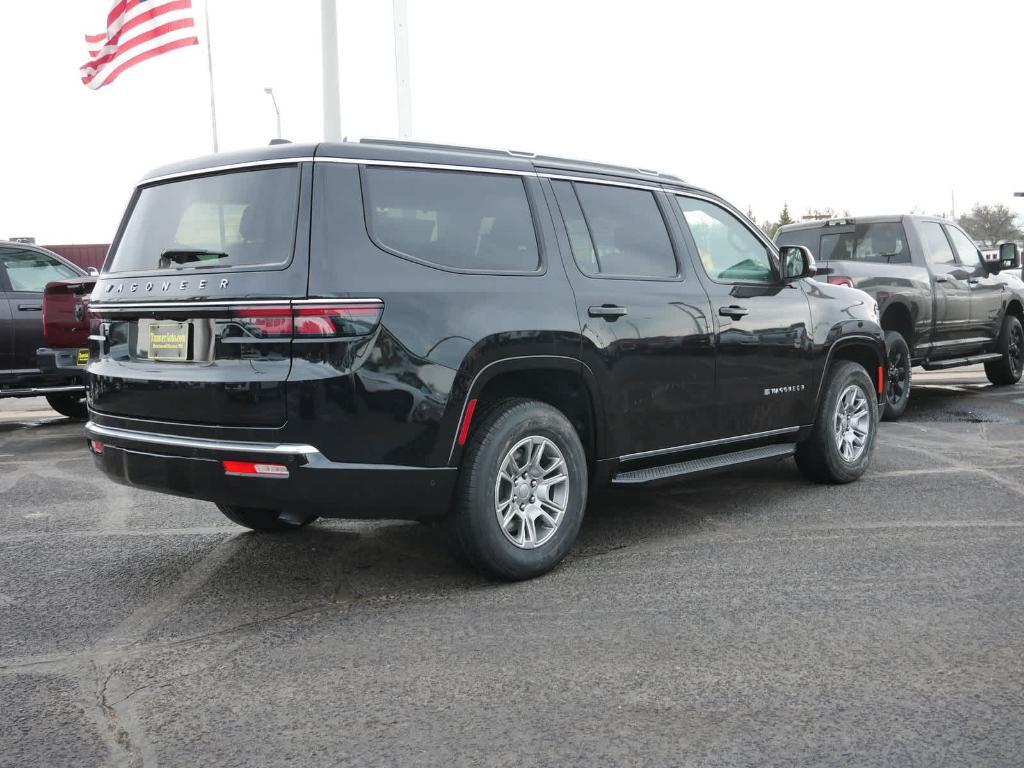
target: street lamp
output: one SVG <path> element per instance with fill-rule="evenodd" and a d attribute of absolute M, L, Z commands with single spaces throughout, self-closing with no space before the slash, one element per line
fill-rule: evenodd
<path fill-rule="evenodd" d="M 276 137 L 281 139 L 282 135 L 280 111 L 279 110 L 273 90 L 271 87 L 264 88 L 264 92 L 270 96 L 272 101 L 276 116 L 276 120 L 277 132 Z"/>

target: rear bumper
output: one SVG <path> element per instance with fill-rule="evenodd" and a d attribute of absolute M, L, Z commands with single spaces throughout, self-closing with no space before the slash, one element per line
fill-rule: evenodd
<path fill-rule="evenodd" d="M 349 464 L 329 461 L 312 445 L 211 440 L 109 427 L 90 421 L 85 428 L 96 465 L 115 482 L 158 492 L 232 505 L 301 511 L 325 517 L 419 519 L 442 516 L 448 510 L 457 470 L 449 468 L 426 468 L 390 465 Z M 225 473 L 224 460 L 281 464 L 288 468 L 288 476 L 236 476 Z M 103 444 L 102 453 L 92 448 L 92 440 Z"/>

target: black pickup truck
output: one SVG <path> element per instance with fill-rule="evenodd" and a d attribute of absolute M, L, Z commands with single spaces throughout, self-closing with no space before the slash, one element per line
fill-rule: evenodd
<path fill-rule="evenodd" d="M 1017 244 L 1004 243 L 996 260 L 985 260 L 972 239 L 953 222 L 940 218 L 912 215 L 830 219 L 790 225 L 780 228 L 775 238 L 777 245 L 803 245 L 817 258 L 817 280 L 864 290 L 877 300 L 888 349 L 889 360 L 887 398 L 883 418 L 896 419 L 905 412 L 909 398 L 912 366 L 935 370 L 984 362 L 987 378 L 995 385 L 1016 384 L 1024 370 L 1024 282 L 1007 271 L 1021 266 Z"/>

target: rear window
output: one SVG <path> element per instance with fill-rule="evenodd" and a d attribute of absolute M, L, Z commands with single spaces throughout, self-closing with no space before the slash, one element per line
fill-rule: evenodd
<path fill-rule="evenodd" d="M 294 245 L 299 192 L 299 167 L 288 166 L 219 174 L 173 181 L 141 188 L 107 271 L 111 273 L 163 269 L 228 268 L 242 266 L 269 266 L 284 264 L 290 259 Z"/>
<path fill-rule="evenodd" d="M 853 232 L 844 232 L 828 233 L 827 229 L 821 236 L 820 261 L 838 260 L 896 264 L 911 262 L 910 251 L 902 224 L 898 222 L 880 222 L 876 223 L 856 225 Z"/>
<path fill-rule="evenodd" d="M 371 235 L 379 246 L 400 255 L 442 267 L 473 271 L 535 272 L 539 265 L 538 245 L 524 182 L 519 176 L 469 172 L 370 167 L 365 172 L 368 223 Z"/>

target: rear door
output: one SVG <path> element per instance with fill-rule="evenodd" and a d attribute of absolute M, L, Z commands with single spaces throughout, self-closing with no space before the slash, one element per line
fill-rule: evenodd
<path fill-rule="evenodd" d="M 80 273 L 47 253 L 26 248 L 2 248 L 0 252 L 0 263 L 4 269 L 9 290 L 6 295 L 11 319 L 10 367 L 15 370 L 27 372 L 37 370 L 37 350 L 45 345 L 42 311 L 43 290 L 48 282 L 74 277 Z"/>
<path fill-rule="evenodd" d="M 90 367 L 91 407 L 102 414 L 162 421 L 246 427 L 275 427 L 287 420 L 286 386 L 292 363 L 293 300 L 306 297 L 311 164 L 290 160 L 218 173 L 200 172 L 144 185 L 137 190 L 95 290 L 90 310 L 105 341 L 93 344 Z"/>
<path fill-rule="evenodd" d="M 970 338 L 970 318 L 971 288 L 969 282 L 974 274 L 960 262 L 945 233 L 943 226 L 936 222 L 925 221 L 918 224 L 926 261 L 931 275 L 934 297 L 934 330 L 930 356 L 949 356 L 962 351 L 966 340 Z"/>
<path fill-rule="evenodd" d="M 723 205 L 706 198 L 677 193 L 674 197 L 701 269 L 701 279 L 710 298 L 715 329 L 718 401 L 718 438 L 729 438 L 789 430 L 812 422 L 814 397 L 809 394 L 813 377 L 809 303 L 799 283 L 785 283 L 779 278 L 773 255 L 765 241 L 751 227 Z"/>
<path fill-rule="evenodd" d="M 714 403 L 714 365 L 708 297 L 693 272 L 684 269 L 685 257 L 678 258 L 667 223 L 672 217 L 663 192 L 595 181 L 574 181 L 555 179 L 551 183 L 556 214 L 560 210 L 568 240 L 566 267 L 575 296 L 583 334 L 582 359 L 597 376 L 604 396 L 612 455 L 631 457 L 706 441 L 717 436 Z"/>

